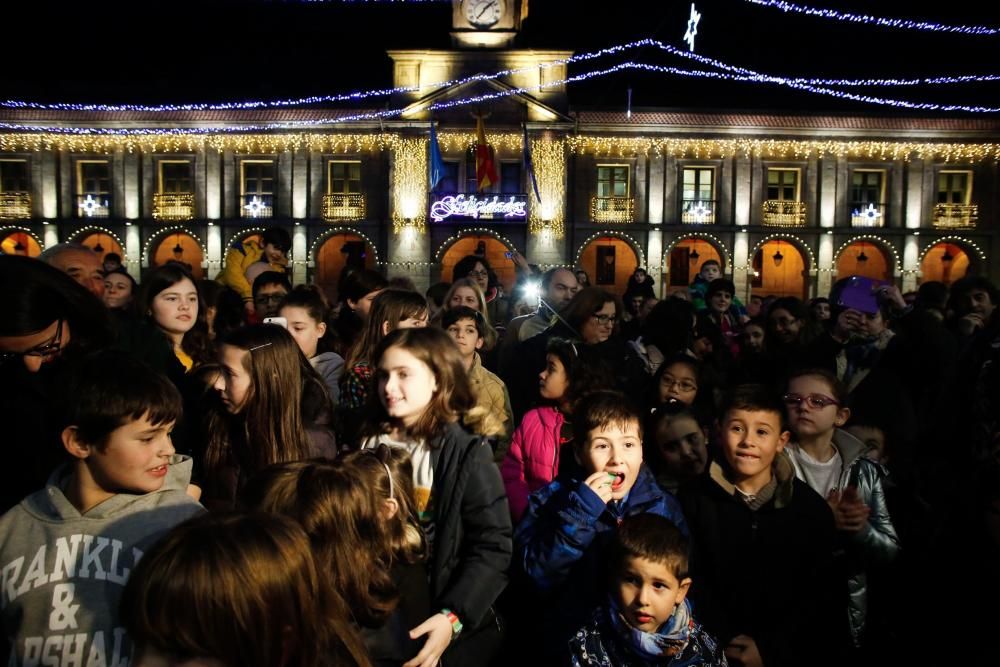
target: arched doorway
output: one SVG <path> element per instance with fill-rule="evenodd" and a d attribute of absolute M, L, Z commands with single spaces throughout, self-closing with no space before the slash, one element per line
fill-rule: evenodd
<path fill-rule="evenodd" d="M 892 265 L 885 251 L 878 244 L 861 240 L 850 243 L 838 256 L 836 264 L 836 274 L 838 279 L 854 275 L 863 276 L 877 280 L 891 283 L 893 279 Z"/>
<path fill-rule="evenodd" d="M 926 252 L 921 263 L 921 282 L 936 281 L 949 285 L 967 274 L 972 263 L 972 259 L 966 251 L 955 243 L 944 241 L 935 244 Z"/>
<path fill-rule="evenodd" d="M 76 242 L 86 246 L 95 251 L 103 261 L 105 255 L 112 252 L 118 254 L 124 262 L 125 258 L 125 254 L 123 249 L 113 236 L 105 232 L 96 231 L 92 231 L 78 238 Z"/>
<path fill-rule="evenodd" d="M 160 266 L 170 261 L 178 262 L 187 267 L 195 279 L 200 279 L 204 277 L 204 271 L 202 264 L 204 257 L 202 248 L 196 239 L 187 232 L 181 231 L 176 231 L 163 236 L 156 245 L 150 265 L 155 266 Z"/>
<path fill-rule="evenodd" d="M 351 233 L 338 233 L 330 236 L 324 240 L 315 255 L 316 274 L 314 281 L 332 301 L 339 297 L 336 293 L 339 280 L 344 268 L 348 266 L 357 269 L 373 269 L 376 265 L 376 259 L 375 254 L 364 238 L 357 234 Z"/>
<path fill-rule="evenodd" d="M 638 255 L 631 245 L 624 239 L 612 236 L 604 236 L 591 240 L 583 249 L 580 255 L 579 266 L 589 274 L 592 285 L 603 288 L 620 296 L 624 294 L 629 279 L 639 265 Z"/>
<path fill-rule="evenodd" d="M 4 255 L 17 255 L 31 257 L 37 257 L 41 252 L 41 248 L 39 244 L 31 235 L 26 232 L 18 230 L 6 230 L 0 233 L 0 249 Z"/>
<path fill-rule="evenodd" d="M 808 286 L 806 278 L 807 263 L 802 253 L 792 242 L 778 239 L 768 241 L 755 253 L 752 266 L 753 270 L 751 277 L 752 294 L 762 296 L 792 296 L 802 299 L 808 298 Z"/>
<path fill-rule="evenodd" d="M 713 260 L 719 263 L 721 270 L 725 273 L 725 263 L 717 248 L 710 242 L 701 238 L 688 238 L 677 242 L 670 250 L 665 260 L 665 266 L 667 271 L 665 295 L 680 291 L 686 292 L 688 287 L 692 283 L 706 261 Z"/>
<path fill-rule="evenodd" d="M 503 286 L 505 293 L 510 294 L 516 281 L 515 265 L 512 260 L 508 258 L 505 254 L 515 249 L 492 236 L 484 234 L 470 234 L 461 238 L 448 248 L 441 260 L 441 281 L 452 282 L 454 266 L 463 258 L 470 255 L 480 255 L 484 257 L 496 275 L 498 280 Z"/>

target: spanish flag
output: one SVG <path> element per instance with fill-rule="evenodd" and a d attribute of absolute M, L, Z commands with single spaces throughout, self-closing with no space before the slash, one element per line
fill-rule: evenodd
<path fill-rule="evenodd" d="M 491 186 L 499 181 L 494 158 L 494 151 L 492 147 L 487 144 L 484 125 L 482 116 L 477 116 L 477 123 L 476 169 L 477 189 L 480 193 Z"/>

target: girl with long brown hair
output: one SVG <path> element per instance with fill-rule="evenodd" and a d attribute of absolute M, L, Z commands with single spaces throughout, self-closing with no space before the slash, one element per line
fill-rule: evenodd
<path fill-rule="evenodd" d="M 132 573 L 123 593 L 121 612 L 130 638 L 137 645 L 135 667 L 150 667 L 197 659 L 216 661 L 225 667 L 321 667 L 327 665 L 367 667 L 371 664 L 355 629 L 350 625 L 347 609 L 314 559 L 308 536 L 294 520 L 274 514 L 207 514 L 180 525 L 148 552 Z"/>
<path fill-rule="evenodd" d="M 408 451 L 412 459 L 415 496 L 420 522 L 432 550 L 429 565 L 431 601 L 437 612 L 409 632 L 412 638 L 426 637 L 422 650 L 404 667 L 435 663 L 442 658 L 450 665 L 479 665 L 488 663 L 500 644 L 499 624 L 493 606 L 505 586 L 512 548 L 510 517 L 502 482 L 486 439 L 465 432 L 458 421 L 475 403 L 459 350 L 446 332 L 434 328 L 394 330 L 377 346 L 373 358 L 376 375 L 375 390 L 368 400 L 370 417 L 363 431 L 365 448 L 387 445 Z"/>
<path fill-rule="evenodd" d="M 208 445 L 205 457 L 206 500 L 232 504 L 244 480 L 270 464 L 303 460 L 318 456 L 332 458 L 336 456 L 335 439 L 329 425 L 332 411 L 329 397 L 322 381 L 302 354 L 296 342 L 284 328 L 274 325 L 255 325 L 232 332 L 220 346 L 219 359 L 222 370 L 214 384 L 226 411 L 213 411 L 208 420 Z"/>
<path fill-rule="evenodd" d="M 177 264 L 167 264 L 148 270 L 143 278 L 138 300 L 138 310 L 158 331 L 169 344 L 174 355 L 187 372 L 197 365 L 211 361 L 214 353 L 208 334 L 206 314 L 198 286 L 189 272 Z"/>

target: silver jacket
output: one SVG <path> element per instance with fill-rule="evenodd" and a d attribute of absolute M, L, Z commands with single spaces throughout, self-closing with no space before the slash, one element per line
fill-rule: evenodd
<path fill-rule="evenodd" d="M 844 430 L 835 429 L 833 443 L 841 456 L 842 466 L 838 479 L 837 488 L 844 489 L 851 485 L 856 487 L 860 498 L 870 509 L 867 525 L 860 531 L 850 535 L 847 556 L 851 564 L 848 582 L 849 601 L 848 612 L 852 638 L 856 644 L 860 642 L 863 633 L 867 611 L 867 568 L 873 565 L 884 565 L 894 560 L 898 555 L 900 547 L 897 535 L 891 520 L 881 480 L 889 473 L 881 465 L 865 457 L 866 447 L 862 442 Z M 801 480 L 806 481 L 793 455 L 790 459 L 795 467 L 796 476 Z"/>

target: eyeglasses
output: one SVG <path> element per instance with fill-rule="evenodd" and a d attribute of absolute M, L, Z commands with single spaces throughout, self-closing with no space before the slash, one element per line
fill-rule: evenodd
<path fill-rule="evenodd" d="M 596 313 L 591 316 L 595 318 L 600 325 L 614 324 L 618 320 L 617 315 L 613 315 L 597 314 Z"/>
<path fill-rule="evenodd" d="M 677 388 L 682 391 L 687 392 L 697 391 L 698 387 L 697 384 L 685 379 L 676 379 L 667 375 L 661 376 L 661 386 L 667 389 L 672 389 Z"/>
<path fill-rule="evenodd" d="M 468 277 L 483 278 L 487 278 L 489 275 L 488 271 L 484 270 L 477 271 L 473 270 L 468 273 Z"/>
<path fill-rule="evenodd" d="M 273 303 L 277 304 L 281 302 L 285 298 L 286 294 L 273 294 L 271 295 L 263 295 L 259 296 L 254 299 L 255 303 L 262 305 Z"/>
<path fill-rule="evenodd" d="M 782 397 L 783 402 L 790 407 L 800 407 L 804 401 L 808 407 L 815 409 L 822 409 L 830 405 L 838 406 L 841 404 L 834 398 L 818 394 L 811 394 L 804 396 L 797 394 L 787 394 Z"/>
<path fill-rule="evenodd" d="M 45 358 L 57 356 L 61 352 L 62 346 L 61 338 L 64 320 L 58 319 L 56 325 L 56 331 L 52 338 L 24 352 L 6 352 L 0 353 L 0 366 L 19 358 L 30 357 L 38 357 Z"/>

